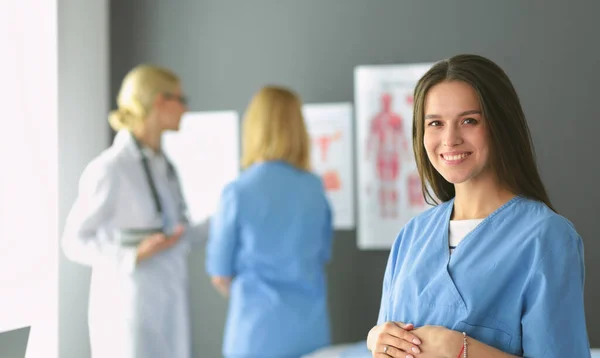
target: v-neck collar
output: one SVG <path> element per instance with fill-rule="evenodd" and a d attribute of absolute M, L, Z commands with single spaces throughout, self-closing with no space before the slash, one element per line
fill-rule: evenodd
<path fill-rule="evenodd" d="M 442 231 L 440 240 L 438 240 L 437 251 L 442 253 L 440 259 L 443 259 L 443 275 L 458 303 L 463 309 L 467 309 L 466 304 L 459 291 L 450 272 L 450 266 L 451 262 L 457 260 L 457 252 L 460 260 L 460 254 L 464 251 L 464 247 L 472 241 L 471 237 L 475 236 L 480 229 L 492 222 L 495 217 L 521 199 L 521 196 L 516 196 L 510 200 L 501 206 L 489 215 L 470 232 L 465 236 L 461 242 L 456 248 L 450 256 L 449 247 L 449 231 L 450 219 L 454 205 L 454 198 L 445 203 L 444 223 L 440 226 Z"/>
<path fill-rule="evenodd" d="M 457 252 L 461 246 L 465 247 L 464 243 L 468 243 L 473 236 L 484 226 L 493 220 L 495 216 L 496 216 L 512 205 L 512 204 L 521 199 L 521 196 L 517 195 L 502 205 L 485 218 L 472 230 L 463 238 L 461 242 L 456 248 L 452 254 L 453 257 Z M 446 258 L 448 263 L 451 259 L 451 257 L 448 249 L 449 247 L 449 231 L 451 216 L 454 206 L 454 197 L 448 201 L 445 209 L 444 222 L 444 231 L 442 243 L 447 252 Z"/>

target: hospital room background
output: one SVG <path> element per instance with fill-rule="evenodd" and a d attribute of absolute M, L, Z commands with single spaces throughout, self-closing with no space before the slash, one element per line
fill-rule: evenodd
<path fill-rule="evenodd" d="M 105 118 L 114 105 L 122 77 L 136 64 L 147 62 L 169 67 L 181 76 L 191 112 L 233 111 L 241 116 L 253 93 L 265 84 L 278 84 L 294 89 L 306 104 L 340 103 L 355 105 L 355 71 L 358 66 L 430 63 L 460 53 L 476 53 L 491 58 L 507 71 L 519 94 L 531 128 L 541 174 L 556 209 L 573 222 L 584 241 L 586 266 L 585 309 L 591 347 L 600 347 L 600 261 L 599 194 L 600 170 L 597 142 L 600 131 L 600 80 L 597 18 L 600 2 L 549 0 L 542 2 L 513 0 L 501 1 L 306 0 L 198 1 L 176 0 L 91 1 L 49 0 L 41 7 L 36 1 L 8 1 L 0 13 L 21 15 L 21 19 L 7 16 L 2 33 L 14 33 L 11 52 L 17 55 L 2 68 L 16 68 L 9 78 L 20 84 L 8 87 L 3 99 L 27 98 L 3 120 L 5 132 L 14 127 L 15 146 L 1 145 L 3 162 L 20 163 L 3 177 L 1 239 L 20 236 L 21 250 L 5 246 L 0 253 L 0 275 L 5 294 L 0 300 L 0 320 L 11 313 L 16 326 L 32 325 L 29 353 L 38 338 L 45 346 L 28 357 L 80 358 L 89 356 L 87 310 L 91 270 L 68 261 L 58 249 L 58 237 L 76 193 L 79 176 L 87 162 L 110 145 L 113 135 Z M 327 268 L 332 341 L 335 346 L 364 341 L 370 328 L 376 323 L 388 249 L 359 246 L 358 194 L 354 192 L 353 226 L 335 231 L 332 261 Z M 197 357 L 219 357 L 228 302 L 212 288 L 204 269 L 204 249 L 190 258 L 194 350 Z M 357 188 L 356 144 L 352 136 L 353 187 Z M 5 205 L 5 198 L 41 203 L 37 205 Z M 32 156 L 17 157 L 19 153 L 31 152 L 43 166 L 30 164 Z M 17 186 L 26 172 L 31 187 Z M 6 262 L 19 262 L 20 268 L 13 271 Z M 44 218 L 39 224 L 31 225 L 37 216 Z M 12 327 L 0 324 L 0 332 Z"/>

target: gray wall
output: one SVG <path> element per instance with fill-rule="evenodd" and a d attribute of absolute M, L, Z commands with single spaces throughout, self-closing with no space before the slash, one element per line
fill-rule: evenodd
<path fill-rule="evenodd" d="M 63 228 L 66 216 L 77 194 L 78 180 L 86 164 L 103 150 L 109 140 L 109 135 L 106 129 L 109 104 L 109 31 L 108 26 L 109 4 L 108 0 L 83 1 L 69 0 L 58 0 L 59 98 L 59 210 L 60 232 Z M 59 265 L 59 358 L 81 358 L 90 357 L 87 321 L 87 309 L 90 280 L 90 269 L 67 260 L 61 251 Z"/>
<path fill-rule="evenodd" d="M 600 128 L 600 111 L 598 106 L 600 74 L 596 67 L 600 62 L 596 17 L 600 10 L 600 3 L 592 1 L 498 1 L 479 1 L 318 0 L 188 1 L 111 1 L 111 93 L 114 98 L 121 79 L 132 66 L 147 61 L 169 66 L 182 75 L 192 110 L 244 109 L 252 93 L 267 82 L 287 85 L 297 90 L 306 102 L 353 101 L 353 70 L 356 65 L 433 61 L 466 51 L 487 56 L 499 63 L 514 81 L 529 120 L 538 153 L 539 165 L 552 200 L 560 212 L 573 221 L 585 241 L 587 263 L 586 307 L 591 345 L 600 346 L 600 307 L 592 303 L 600 301 L 600 249 L 597 204 L 600 200 L 600 193 L 595 187 L 600 180 L 597 139 Z M 355 231 L 336 232 L 333 263 L 329 267 L 331 312 L 334 342 L 362 340 L 375 322 L 379 304 L 381 282 L 388 253 L 357 251 Z M 203 251 L 192 257 L 195 336 L 194 343 L 207 358 L 219 356 L 226 306 L 209 285 L 203 269 Z"/>

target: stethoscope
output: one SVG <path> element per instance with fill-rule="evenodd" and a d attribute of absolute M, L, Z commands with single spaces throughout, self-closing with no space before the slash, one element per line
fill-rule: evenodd
<path fill-rule="evenodd" d="M 134 135 L 133 138 L 141 158 L 141 162 L 149 189 L 150 189 L 156 212 L 163 222 L 163 230 L 166 221 L 163 208 L 154 179 L 153 178 L 146 155 L 143 153 L 142 146 L 138 139 Z M 180 182 L 176 170 L 167 157 L 163 154 L 167 167 L 168 176 L 175 180 L 177 185 L 181 206 L 180 208 L 183 215 L 183 223 L 187 224 L 187 207 L 185 203 L 185 200 L 180 190 Z"/>

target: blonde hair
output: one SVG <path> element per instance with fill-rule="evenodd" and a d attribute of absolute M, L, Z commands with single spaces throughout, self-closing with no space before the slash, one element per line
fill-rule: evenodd
<path fill-rule="evenodd" d="M 180 82 L 179 78 L 170 70 L 153 65 L 143 64 L 132 69 L 124 78 L 117 99 L 118 109 L 113 111 L 109 114 L 109 123 L 114 130 L 118 131 L 122 129 L 132 130 L 141 126 L 152 107 L 153 102 L 157 94 L 175 91 Z"/>
<path fill-rule="evenodd" d="M 244 169 L 259 161 L 266 160 L 283 160 L 302 170 L 310 170 L 310 142 L 303 117 L 301 100 L 295 93 L 288 89 L 274 86 L 268 86 L 263 88 L 254 96 L 245 113 L 243 127 L 243 148 L 242 165 Z"/>

